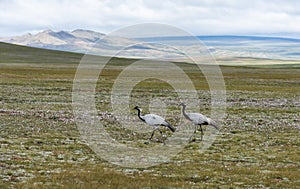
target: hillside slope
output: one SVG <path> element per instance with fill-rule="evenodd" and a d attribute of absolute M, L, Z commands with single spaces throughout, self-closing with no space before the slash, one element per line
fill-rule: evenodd
<path fill-rule="evenodd" d="M 11 44 L 0 42 L 0 63 L 79 63 L 81 58 L 82 58 L 83 54 L 60 51 L 50 50 L 23 46 Z"/>

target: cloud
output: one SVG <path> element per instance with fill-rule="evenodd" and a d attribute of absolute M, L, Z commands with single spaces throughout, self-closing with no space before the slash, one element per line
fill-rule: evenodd
<path fill-rule="evenodd" d="M 1 0 L 0 3 L 1 10 L 0 15 L 0 36 L 7 36 L 37 31 L 45 29 L 64 30 L 71 30 L 79 28 L 90 29 L 106 33 L 133 24 L 149 22 L 153 22 L 173 25 L 186 30 L 196 35 L 237 34 L 259 34 L 282 33 L 300 33 L 300 12 L 298 9 L 300 2 L 295 0 L 288 0 L 284 1 L 276 0 L 272 1 L 264 0 L 254 0 L 250 1 L 244 0 L 203 0 L 199 1 L 189 0 L 167 0 L 163 1 L 159 0 L 148 1 L 144 0 L 116 0 L 112 1 L 108 0 L 45 0 L 41 1 L 35 0 L 16 0 L 12 1 L 6 0 Z"/>

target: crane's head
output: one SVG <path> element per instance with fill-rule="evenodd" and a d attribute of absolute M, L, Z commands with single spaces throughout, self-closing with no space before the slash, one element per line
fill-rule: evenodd
<path fill-rule="evenodd" d="M 141 109 L 139 106 L 135 106 L 134 109 L 138 110 L 142 110 Z"/>
<path fill-rule="evenodd" d="M 186 107 L 186 105 L 184 103 L 180 103 L 179 106 Z"/>

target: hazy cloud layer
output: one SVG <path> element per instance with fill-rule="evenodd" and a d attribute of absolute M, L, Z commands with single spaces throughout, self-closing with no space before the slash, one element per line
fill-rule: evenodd
<path fill-rule="evenodd" d="M 107 33 L 122 27 L 138 23 L 153 22 L 173 25 L 186 30 L 196 35 L 237 34 L 245 35 L 254 34 L 289 33 L 300 33 L 300 1 L 294 0 L 288 0 L 284 1 L 280 0 L 226 0 L 219 1 L 207 0 L 198 1 L 194 0 L 164 0 L 155 0 L 151 1 L 135 0 L 50 0 L 38 1 L 40 0 L 0 0 L 0 36 L 20 35 L 29 32 L 35 32 L 46 29 L 61 30 L 71 30 L 79 28 L 89 29 L 101 32 Z"/>

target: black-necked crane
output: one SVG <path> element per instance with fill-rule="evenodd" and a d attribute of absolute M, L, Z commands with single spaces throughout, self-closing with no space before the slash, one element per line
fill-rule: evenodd
<path fill-rule="evenodd" d="M 200 113 L 187 113 L 186 110 L 186 105 L 183 103 L 181 103 L 180 106 L 182 106 L 182 112 L 185 118 L 192 122 L 195 126 L 194 134 L 195 133 L 196 133 L 198 125 L 199 127 L 200 125 L 201 137 L 201 141 L 203 137 L 203 132 L 202 125 L 210 125 L 214 127 L 218 130 L 219 130 L 219 128 L 216 123 L 216 122 L 211 119 Z"/>
<path fill-rule="evenodd" d="M 139 119 L 140 119 L 144 122 L 153 127 L 153 131 L 151 136 L 149 140 L 151 140 L 154 134 L 155 130 L 158 130 L 162 136 L 162 132 L 159 128 L 159 126 L 163 126 L 167 127 L 173 132 L 175 132 L 175 128 L 163 118 L 162 117 L 155 114 L 149 114 L 141 115 L 141 113 L 142 109 L 138 106 L 137 106 L 133 109 L 136 109 L 138 111 L 138 115 Z"/>

